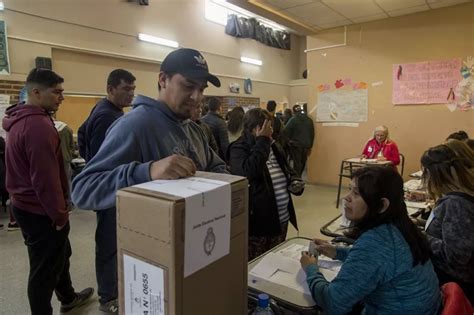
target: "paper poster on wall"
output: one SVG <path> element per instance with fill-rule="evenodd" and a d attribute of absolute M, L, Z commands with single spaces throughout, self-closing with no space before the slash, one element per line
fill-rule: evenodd
<path fill-rule="evenodd" d="M 340 90 L 322 93 L 320 93 L 318 97 L 316 122 L 363 122 L 367 121 L 368 107 L 368 89 L 359 89 L 357 90 Z"/>
<path fill-rule="evenodd" d="M 6 28 L 6 22 L 0 20 L 0 75 L 6 75 L 10 74 L 9 60 L 8 49 L 8 40 Z"/>
<path fill-rule="evenodd" d="M 460 72 L 461 64 L 461 59 L 449 59 L 447 60 L 432 61 L 404 64 L 394 64 L 392 71 L 393 86 L 392 95 L 392 103 L 396 105 L 399 104 L 441 104 L 446 103 L 455 98 L 454 90 L 457 85 L 462 79 Z"/>
<path fill-rule="evenodd" d="M 10 105 L 10 95 L 0 94 L 0 121 L 3 120 L 4 114 L 5 116 L 5 111 Z M 0 136 L 6 139 L 6 131 L 2 128 L 0 128 Z"/>
<path fill-rule="evenodd" d="M 454 90 L 455 99 L 449 102 L 448 107 L 451 111 L 459 110 L 466 111 L 472 108 L 474 109 L 474 59 L 472 56 L 468 56 L 464 61 L 460 71 L 462 79 L 457 85 Z"/>

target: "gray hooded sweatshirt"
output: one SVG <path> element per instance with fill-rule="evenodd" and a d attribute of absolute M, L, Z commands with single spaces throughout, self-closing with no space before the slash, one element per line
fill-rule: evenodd
<path fill-rule="evenodd" d="M 115 197 L 118 189 L 146 182 L 151 180 L 149 171 L 152 162 L 176 154 L 186 156 L 193 160 L 198 170 L 219 173 L 227 173 L 226 165 L 208 145 L 205 136 L 199 126 L 190 120 L 179 121 L 166 104 L 151 98 L 139 95 L 135 99 L 133 103 L 133 110 L 114 122 L 108 130 L 105 139 L 96 155 L 89 161 L 84 169 L 73 181 L 72 198 L 74 204 L 80 208 L 98 210 L 111 208 L 115 206 Z"/>

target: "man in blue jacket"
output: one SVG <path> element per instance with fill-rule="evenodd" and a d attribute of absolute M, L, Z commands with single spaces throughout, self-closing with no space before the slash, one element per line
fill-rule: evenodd
<path fill-rule="evenodd" d="M 141 95 L 137 96 L 133 104 L 134 109 L 124 116 L 114 122 L 107 132 L 105 139 L 97 153 L 89 162 L 84 169 L 74 180 L 72 196 L 74 202 L 79 208 L 99 210 L 113 208 L 115 213 L 115 201 L 116 191 L 122 188 L 157 179 L 174 179 L 191 176 L 198 170 L 222 173 L 227 172 L 225 163 L 210 148 L 200 127 L 189 119 L 192 113 L 203 99 L 203 93 L 209 81 L 218 88 L 220 84 L 219 79 L 210 73 L 205 59 L 198 51 L 191 49 L 179 49 L 170 53 L 161 64 L 158 82 L 159 96 L 157 100 Z M 116 259 L 116 250 L 113 258 Z"/>
<path fill-rule="evenodd" d="M 81 156 L 88 162 L 96 155 L 105 138 L 106 132 L 113 122 L 124 115 L 124 108 L 130 106 L 134 96 L 135 84 L 136 78 L 128 71 L 121 69 L 115 69 L 109 75 L 107 81 L 107 97 L 102 99 L 95 105 L 86 121 L 82 124 L 78 131 L 78 143 Z M 97 215 L 97 224 L 95 237 L 96 245 L 96 276 L 98 287 L 98 292 L 101 312 L 116 313 L 118 309 L 117 301 L 118 293 L 117 283 L 116 236 L 116 215 L 115 208 L 111 208 L 95 212 Z"/>

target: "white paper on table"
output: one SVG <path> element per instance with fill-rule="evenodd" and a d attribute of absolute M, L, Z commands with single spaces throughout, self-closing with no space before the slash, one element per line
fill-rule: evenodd
<path fill-rule="evenodd" d="M 287 287 L 289 287 L 305 294 L 310 294 L 306 281 L 306 275 L 299 262 L 301 255 L 301 251 L 308 251 L 308 246 L 300 244 L 292 244 L 275 253 L 271 252 L 267 254 L 261 259 L 259 263 L 250 270 L 249 274 L 255 277 L 262 279 Z M 320 254 L 318 261 L 319 270 L 328 281 L 332 281 L 337 275 L 342 264 L 340 261 L 336 261 Z"/>
<path fill-rule="evenodd" d="M 185 231 L 184 276 L 186 277 L 224 256 L 230 253 L 230 244 L 231 206 L 231 187 L 229 183 L 200 177 L 190 177 L 190 178 L 174 180 L 158 180 L 133 186 L 161 192 L 185 198 L 186 209 L 185 212 Z"/>
<path fill-rule="evenodd" d="M 416 213 L 417 213 L 421 210 L 418 208 L 408 207 L 407 205 L 407 212 L 409 216 L 410 214 L 410 216 L 415 214 Z"/>
<path fill-rule="evenodd" d="M 404 183 L 404 190 L 407 191 L 412 191 L 421 190 L 423 187 L 421 179 L 410 179 Z"/>
<path fill-rule="evenodd" d="M 410 176 L 415 177 L 421 178 L 423 173 L 421 170 L 418 171 L 411 174 L 410 175 Z"/>
<path fill-rule="evenodd" d="M 346 159 L 347 162 L 358 163 L 378 163 L 378 160 L 376 159 L 371 159 L 361 158 L 355 157 L 357 158 L 352 158 Z"/>
<path fill-rule="evenodd" d="M 268 280 L 274 283 L 288 287 L 307 295 L 312 295 L 306 282 L 306 275 L 304 271 L 300 268 L 296 275 L 294 274 L 279 270 Z"/>
<path fill-rule="evenodd" d="M 407 207 L 412 208 L 420 209 L 424 209 L 428 208 L 428 204 L 425 202 L 406 201 L 405 201 Z"/>
<path fill-rule="evenodd" d="M 308 251 L 309 245 L 307 246 L 300 244 L 292 244 L 278 251 L 278 254 L 292 259 L 295 260 L 299 261 L 301 257 L 301 252 L 304 251 Z M 309 244 L 310 240 L 308 240 Z"/>

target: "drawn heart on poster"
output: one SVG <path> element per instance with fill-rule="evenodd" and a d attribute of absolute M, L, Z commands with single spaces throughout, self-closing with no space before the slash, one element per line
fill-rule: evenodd
<path fill-rule="evenodd" d="M 344 84 L 341 79 L 340 80 L 336 80 L 335 85 L 336 89 L 338 89 L 344 86 Z"/>

